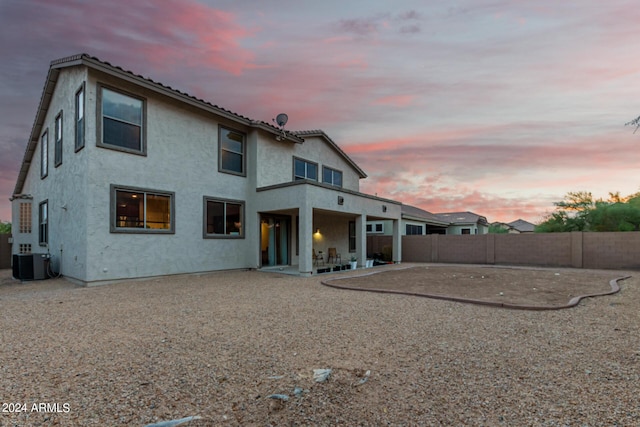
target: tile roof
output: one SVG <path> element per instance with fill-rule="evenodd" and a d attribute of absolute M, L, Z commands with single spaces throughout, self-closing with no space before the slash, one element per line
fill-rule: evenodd
<path fill-rule="evenodd" d="M 358 173 L 362 178 L 367 177 L 365 173 L 324 132 L 319 130 L 291 132 L 281 129 L 267 122 L 254 120 L 231 111 L 214 104 L 148 78 L 101 60 L 96 57 L 83 53 L 58 59 L 51 61 L 49 71 L 47 76 L 34 122 L 14 191 L 14 195 L 20 194 L 41 133 L 45 118 L 57 81 L 61 69 L 82 65 L 120 78 L 182 102 L 189 104 L 250 127 L 260 129 L 280 137 L 285 140 L 296 143 L 304 142 L 303 136 L 323 136 L 347 161 Z"/>
<path fill-rule="evenodd" d="M 411 219 L 424 221 L 436 224 L 445 226 L 449 224 L 449 222 L 441 219 L 436 215 L 428 211 L 412 206 L 403 204 L 401 208 L 402 217 L 407 219 Z"/>
<path fill-rule="evenodd" d="M 506 224 L 517 230 L 521 232 L 531 232 L 535 231 L 535 224 L 529 222 L 521 219 Z"/>

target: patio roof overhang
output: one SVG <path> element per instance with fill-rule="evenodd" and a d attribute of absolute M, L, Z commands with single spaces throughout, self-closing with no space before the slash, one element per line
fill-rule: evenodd
<path fill-rule="evenodd" d="M 310 180 L 300 180 L 291 182 L 256 188 L 256 210 L 262 212 L 308 208 L 352 216 L 366 215 L 368 220 L 385 220 L 401 219 L 401 203 L 394 200 L 379 197 Z"/>

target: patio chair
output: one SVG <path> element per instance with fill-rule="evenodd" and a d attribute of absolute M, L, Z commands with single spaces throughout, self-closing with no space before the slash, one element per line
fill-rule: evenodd
<path fill-rule="evenodd" d="M 312 249 L 313 253 L 313 261 L 315 265 L 318 265 L 319 262 L 322 262 L 322 265 L 324 265 L 324 258 L 322 253 L 318 254 L 317 255 L 315 249 Z"/>
<path fill-rule="evenodd" d="M 340 264 L 342 262 L 341 259 L 341 255 L 337 252 L 336 248 L 328 248 L 328 263 Z"/>

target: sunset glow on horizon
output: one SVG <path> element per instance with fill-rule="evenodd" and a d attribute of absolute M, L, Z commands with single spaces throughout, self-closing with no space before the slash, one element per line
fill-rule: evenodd
<path fill-rule="evenodd" d="M 640 99 L 635 90 L 640 72 L 638 26 L 640 11 L 635 1 L 541 1 L 533 2 L 466 0 L 450 2 L 401 1 L 337 2 L 162 0 L 123 2 L 25 0 L 0 2 L 0 110 L 0 221 L 10 221 L 12 194 L 39 103 L 50 61 L 79 53 L 85 53 L 247 117 L 268 122 L 281 112 L 289 114 L 288 130 L 322 129 L 367 173 L 360 191 L 392 199 L 433 212 L 471 211 L 493 221 L 511 222 L 520 218 L 537 224 L 568 191 L 591 191 L 596 198 L 607 198 L 609 191 L 627 195 L 640 191 L 640 133 L 623 124 L 640 115 Z"/>

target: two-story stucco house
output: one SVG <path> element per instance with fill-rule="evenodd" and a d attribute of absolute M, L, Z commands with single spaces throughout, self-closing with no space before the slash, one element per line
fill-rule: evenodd
<path fill-rule="evenodd" d="M 122 279 L 229 269 L 260 268 L 270 266 L 296 266 L 301 276 L 314 273 L 314 254 L 335 247 L 345 261 L 355 255 L 362 266 L 366 259 L 366 221 L 387 220 L 394 224 L 393 259 L 401 261 L 401 203 L 359 192 L 359 180 L 367 176 L 323 131 L 289 132 L 265 122 L 253 120 L 84 54 L 52 61 L 12 199 L 13 253 L 51 253 L 54 267 L 69 279 L 85 284 L 96 284 Z"/>

